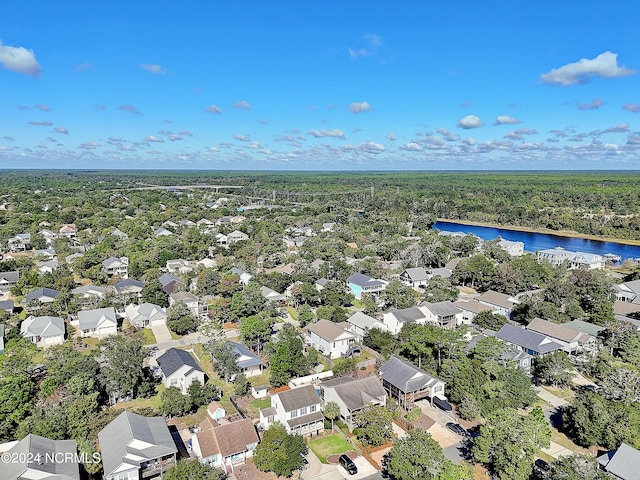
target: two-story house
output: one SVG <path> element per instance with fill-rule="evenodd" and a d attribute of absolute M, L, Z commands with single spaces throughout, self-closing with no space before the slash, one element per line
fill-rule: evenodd
<path fill-rule="evenodd" d="M 306 385 L 301 387 L 273 394 L 271 398 L 271 407 L 260 410 L 260 426 L 266 430 L 272 423 L 277 421 L 283 424 L 288 432 L 306 436 L 323 434 L 324 430 L 324 417 L 321 411 L 321 400 L 313 385 Z"/>
<path fill-rule="evenodd" d="M 189 352 L 174 348 L 170 348 L 163 354 L 156 359 L 161 372 L 164 385 L 168 388 L 173 387 L 180 389 L 183 394 L 187 394 L 190 386 L 194 381 L 198 380 L 202 386 L 205 382 L 205 376 L 204 372 Z"/>
<path fill-rule="evenodd" d="M 53 440 L 40 436 L 29 434 L 5 452 L 0 463 L 0 478 L 25 480 L 29 479 L 46 480 L 80 480 L 80 470 L 78 462 L 77 445 L 75 440 Z"/>
<path fill-rule="evenodd" d="M 163 417 L 145 417 L 125 410 L 98 433 L 104 477 L 105 480 L 140 480 L 160 475 L 176 463 L 176 456 L 178 449 Z"/>
<path fill-rule="evenodd" d="M 381 366 L 379 371 L 383 386 L 389 396 L 396 399 L 405 409 L 409 409 L 417 400 L 429 398 L 433 404 L 436 398 L 447 401 L 444 395 L 445 389 L 445 382 L 434 376 L 416 367 L 410 363 L 402 360 L 396 357 L 391 357 L 386 363 Z"/>
<path fill-rule="evenodd" d="M 478 301 L 482 304 L 488 306 L 493 311 L 508 318 L 510 318 L 513 306 L 521 302 L 516 299 L 508 295 L 491 290 L 489 290 L 478 297 Z"/>
<path fill-rule="evenodd" d="M 353 427 L 352 419 L 354 415 L 368 405 L 380 405 L 385 406 L 387 394 L 378 377 L 373 376 L 357 379 L 352 377 L 344 376 L 323 382 L 319 385 L 321 397 L 325 404 L 332 401 L 336 403 L 340 408 L 340 414 L 351 430 Z"/>
<path fill-rule="evenodd" d="M 588 349 L 595 348 L 595 338 L 586 333 L 580 332 L 561 324 L 554 323 L 540 318 L 535 318 L 526 326 L 526 330 L 540 334 L 563 346 L 563 350 L 568 353 L 574 353 Z"/>
<path fill-rule="evenodd" d="M 113 256 L 111 256 L 102 262 L 103 267 L 103 271 L 107 274 L 108 277 L 112 277 L 117 276 L 125 279 L 128 278 L 128 269 L 129 261 L 128 257 L 122 257 L 118 258 Z"/>
<path fill-rule="evenodd" d="M 259 438 L 252 420 L 248 418 L 231 422 L 219 423 L 211 418 L 207 418 L 198 425 L 198 432 L 193 435 L 192 440 L 193 451 L 200 462 L 228 471 L 238 465 L 244 464 L 247 458 L 253 457 L 253 453 L 259 442 Z"/>
<path fill-rule="evenodd" d="M 333 322 L 323 319 L 315 323 L 311 323 L 307 326 L 308 336 L 308 341 L 319 351 L 328 356 L 332 359 L 339 358 L 346 355 L 352 345 L 356 343 L 356 338 L 354 334 L 344 329 Z"/>
<path fill-rule="evenodd" d="M 191 314 L 197 318 L 201 317 L 207 313 L 207 305 L 201 304 L 197 296 L 189 292 L 174 292 L 169 295 L 169 305 L 172 306 L 180 302 L 184 303 L 189 310 Z"/>
<path fill-rule="evenodd" d="M 430 277 L 426 270 L 422 267 L 416 267 L 414 268 L 408 268 L 403 271 L 400 275 L 401 282 L 410 287 L 415 288 L 427 285 Z"/>
<path fill-rule="evenodd" d="M 347 286 L 356 299 L 361 300 L 363 294 L 371 294 L 383 291 L 389 283 L 387 281 L 372 278 L 366 275 L 359 273 L 355 273 L 347 278 Z"/>

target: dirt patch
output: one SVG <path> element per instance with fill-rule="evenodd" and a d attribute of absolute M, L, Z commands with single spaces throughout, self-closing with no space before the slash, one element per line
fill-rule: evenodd
<path fill-rule="evenodd" d="M 422 412 L 415 423 L 414 421 L 414 428 L 418 428 L 423 430 L 426 431 L 433 426 L 436 422 L 432 418 L 428 416 L 423 413 Z"/>
<path fill-rule="evenodd" d="M 280 477 L 275 474 L 271 472 L 262 472 L 256 468 L 252 461 L 248 461 L 243 465 L 234 467 L 234 474 L 237 480 L 277 480 L 285 477 Z"/>
<path fill-rule="evenodd" d="M 339 458 L 342 455 L 336 454 L 334 455 L 328 455 L 326 459 L 329 464 L 338 464 Z M 358 457 L 358 453 L 354 451 L 348 451 L 344 453 L 344 454 L 348 456 L 350 459 L 354 460 Z"/>

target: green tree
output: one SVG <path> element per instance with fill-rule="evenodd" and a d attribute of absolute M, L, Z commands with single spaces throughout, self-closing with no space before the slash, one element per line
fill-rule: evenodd
<path fill-rule="evenodd" d="M 20 375 L 12 376 L 0 381 L 0 441 L 9 441 L 14 439 L 16 430 L 18 426 L 31 412 L 34 407 L 34 400 L 35 386 L 24 374 Z"/>
<path fill-rule="evenodd" d="M 243 341 L 246 345 L 257 350 L 259 352 L 264 344 L 269 340 L 271 333 L 271 326 L 269 322 L 261 318 L 257 314 L 244 319 L 240 326 L 240 334 Z"/>
<path fill-rule="evenodd" d="M 269 349 L 272 353 L 270 359 L 271 370 L 270 383 L 274 386 L 286 385 L 293 376 L 303 376 L 308 374 L 310 366 L 309 358 L 303 354 L 304 343 L 301 335 L 293 325 L 289 324 L 285 324 L 281 330 L 277 341 L 269 345 Z"/>
<path fill-rule="evenodd" d="M 220 470 L 209 465 L 202 464 L 196 459 L 180 459 L 177 464 L 169 468 L 164 475 L 164 480 L 223 480 L 225 477 L 224 473 Z"/>
<path fill-rule="evenodd" d="M 381 300 L 383 301 L 386 307 L 392 307 L 398 309 L 410 308 L 416 304 L 414 292 L 411 288 L 405 285 L 399 279 L 393 279 L 387 286 L 380 295 Z"/>
<path fill-rule="evenodd" d="M 165 308 L 169 306 L 167 294 L 163 290 L 162 285 L 158 279 L 153 279 L 145 284 L 143 288 L 141 293 L 142 301 L 149 303 L 155 304 Z"/>
<path fill-rule="evenodd" d="M 455 268 L 451 280 L 453 284 L 465 285 L 469 285 L 473 288 L 485 289 L 489 286 L 494 274 L 495 267 L 493 263 L 483 255 L 479 254 L 472 257 L 463 259 Z"/>
<path fill-rule="evenodd" d="M 191 399 L 194 408 L 198 408 L 204 404 L 211 403 L 206 401 L 204 391 L 204 387 L 199 380 L 194 380 L 189 386 L 187 390 L 188 395 Z"/>
<path fill-rule="evenodd" d="M 386 471 L 394 478 L 398 480 L 419 480 L 436 479 L 443 480 L 447 478 L 463 480 L 469 480 L 473 478 L 472 470 L 465 464 L 457 466 L 445 458 L 442 448 L 432 437 L 428 432 L 420 429 L 413 429 L 406 436 L 393 442 L 393 446 L 386 464 Z"/>
<path fill-rule="evenodd" d="M 229 341 L 224 338 L 208 343 L 207 348 L 211 355 L 212 367 L 222 379 L 228 381 L 240 372 L 237 362 L 234 346 Z"/>
<path fill-rule="evenodd" d="M 264 433 L 262 440 L 255 449 L 253 460 L 256 467 L 260 470 L 265 472 L 270 471 L 278 475 L 286 477 L 291 477 L 294 471 L 301 469 L 302 465 L 302 455 L 307 453 L 307 446 L 306 442 L 302 436 L 297 434 L 288 434 L 284 426 L 276 422 L 269 427 Z"/>
<path fill-rule="evenodd" d="M 105 365 L 101 370 L 108 394 L 112 397 L 118 398 L 130 395 L 136 399 L 139 389 L 147 377 L 142 363 L 148 355 L 148 349 L 144 347 L 141 339 L 137 337 L 130 339 L 120 336 L 109 336 L 101 342 L 102 352 L 105 358 Z"/>
<path fill-rule="evenodd" d="M 233 383 L 234 389 L 234 394 L 241 396 L 246 395 L 249 391 L 251 387 L 251 384 L 247 378 L 243 373 L 239 373 L 236 377 Z"/>
<path fill-rule="evenodd" d="M 436 275 L 430 279 L 423 291 L 425 301 L 433 303 L 448 301 L 457 301 L 459 293 L 458 289 L 452 286 L 450 281 L 438 275 Z"/>
<path fill-rule="evenodd" d="M 356 427 L 354 431 L 362 443 L 366 445 L 379 446 L 390 440 L 393 434 L 392 423 L 394 416 L 393 412 L 384 406 L 369 404 L 355 414 L 353 422 Z"/>
<path fill-rule="evenodd" d="M 550 480 L 606 480 L 610 478 L 605 472 L 600 469 L 597 461 L 595 458 L 574 454 L 573 455 L 561 457 L 550 464 L 550 469 L 546 474 L 546 478 Z"/>
<path fill-rule="evenodd" d="M 546 383 L 556 387 L 569 385 L 573 376 L 572 371 L 573 368 L 565 352 L 557 351 L 543 357 L 536 359 L 534 371 L 536 376 Z"/>
<path fill-rule="evenodd" d="M 338 418 L 341 414 L 339 405 L 335 401 L 330 401 L 325 403 L 323 410 L 323 415 L 331 421 L 331 426 L 333 432 L 334 429 L 334 420 Z"/>
<path fill-rule="evenodd" d="M 187 333 L 196 331 L 199 324 L 198 320 L 191 312 L 184 302 L 177 302 L 168 308 L 166 324 L 172 331 L 179 335 L 183 335 Z"/>
<path fill-rule="evenodd" d="M 507 322 L 507 318 L 503 315 L 493 313 L 489 310 L 484 310 L 475 315 L 473 322 L 480 327 L 485 328 L 496 331 L 500 330 Z"/>
<path fill-rule="evenodd" d="M 176 387 L 169 387 L 162 392 L 161 397 L 161 409 L 163 413 L 172 416 L 181 416 L 191 410 L 193 403 L 190 395 L 183 395 L 181 391 Z"/>

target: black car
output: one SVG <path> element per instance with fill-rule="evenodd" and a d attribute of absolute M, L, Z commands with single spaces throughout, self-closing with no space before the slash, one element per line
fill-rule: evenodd
<path fill-rule="evenodd" d="M 353 461 L 346 454 L 342 454 L 339 458 L 339 463 L 350 475 L 354 475 L 358 472 L 357 467 Z"/>
<path fill-rule="evenodd" d="M 550 466 L 549 465 L 545 460 L 541 459 L 536 459 L 534 463 L 535 468 L 545 472 L 549 470 Z"/>
<path fill-rule="evenodd" d="M 448 422 L 446 425 L 447 428 L 456 434 L 460 436 L 465 437 L 467 436 L 467 432 L 460 424 L 451 422 Z"/>

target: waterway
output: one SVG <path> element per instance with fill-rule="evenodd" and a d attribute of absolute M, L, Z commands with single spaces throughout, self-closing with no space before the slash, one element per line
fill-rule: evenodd
<path fill-rule="evenodd" d="M 608 242 L 575 237 L 567 237 L 549 234 L 502 229 L 493 227 L 466 225 L 453 222 L 445 222 L 439 221 L 432 227 L 441 231 L 454 232 L 459 232 L 476 235 L 486 241 L 500 237 L 506 240 L 523 242 L 525 251 L 534 252 L 538 250 L 559 247 L 569 250 L 602 255 L 611 254 L 620 256 L 622 260 L 630 258 L 640 258 L 640 246 L 622 244 L 613 242 Z"/>

